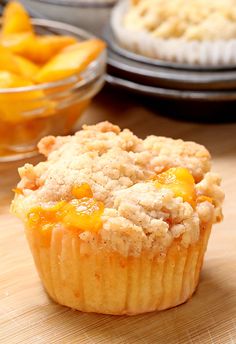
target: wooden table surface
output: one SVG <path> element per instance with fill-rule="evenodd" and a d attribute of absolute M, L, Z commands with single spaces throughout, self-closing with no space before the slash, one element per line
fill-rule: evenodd
<path fill-rule="evenodd" d="M 0 344 L 27 343 L 63 343 L 96 344 L 100 343 L 119 344 L 180 344 L 184 343 L 195 344 L 236 344 L 236 232 L 235 228 L 236 190 L 236 124 L 200 124 L 177 121 L 158 115 L 155 111 L 141 105 L 134 98 L 126 97 L 119 93 L 104 91 L 92 104 L 81 122 L 93 123 L 106 119 L 118 124 L 122 127 L 129 127 L 138 135 L 142 137 L 151 134 L 163 135 L 188 140 L 193 140 L 207 146 L 212 154 L 214 162 L 214 170 L 220 173 L 223 178 L 223 185 L 226 195 L 224 210 L 225 217 L 224 222 L 214 228 L 209 244 L 199 287 L 195 295 L 188 303 L 170 310 L 133 317 L 85 314 L 57 305 L 50 300 L 45 293 L 38 278 L 24 235 L 22 225 L 8 211 L 10 201 L 12 197 L 11 189 L 17 181 L 16 164 L 1 167 L 0 174 L 0 316 Z"/>

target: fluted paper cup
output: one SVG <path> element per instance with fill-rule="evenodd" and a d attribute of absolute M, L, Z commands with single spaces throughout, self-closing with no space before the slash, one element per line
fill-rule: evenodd
<path fill-rule="evenodd" d="M 174 62 L 182 64 L 186 64 L 204 66 L 231 66 L 236 65 L 236 39 L 208 41 L 188 41 L 180 38 L 166 39 L 157 38 L 151 35 L 150 33 L 142 31 L 138 32 L 137 31 L 125 28 L 123 24 L 123 19 L 129 7 L 129 2 L 125 0 L 116 5 L 112 12 L 111 21 L 111 26 L 117 40 L 121 46 L 129 50 L 145 56 L 151 58 Z"/>
<path fill-rule="evenodd" d="M 47 232 L 26 226 L 26 233 L 36 266 L 45 288 L 51 298 L 60 304 L 82 311 L 109 314 L 127 314 L 131 315 L 158 310 L 166 309 L 183 303 L 191 297 L 197 287 L 205 251 L 212 226 L 201 227 L 199 240 L 185 248 L 181 243 L 180 239 L 175 239 L 165 253 L 147 251 L 143 250 L 139 256 L 123 256 L 119 253 L 104 247 L 99 239 L 93 244 L 85 242 L 76 234 L 66 229 L 60 228 L 56 226 Z"/>

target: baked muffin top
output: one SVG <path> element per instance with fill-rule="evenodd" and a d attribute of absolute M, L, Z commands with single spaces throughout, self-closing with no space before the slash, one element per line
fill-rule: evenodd
<path fill-rule="evenodd" d="M 38 146 L 40 152 L 46 156 L 47 160 L 35 166 L 28 164 L 19 169 L 21 180 L 18 185 L 17 192 L 12 208 L 14 212 L 26 222 L 33 209 L 40 207 L 40 209 L 55 207 L 63 202 L 72 206 L 76 203 L 76 209 L 83 209 L 86 202 L 78 206 L 75 199 L 75 188 L 85 187 L 86 196 L 91 194 L 96 203 L 96 215 L 101 213 L 101 224 L 99 230 L 85 229 L 78 232 L 82 240 L 95 242 L 98 235 L 103 244 L 125 254 L 139 254 L 142 249 L 155 250 L 165 250 L 175 238 L 180 238 L 182 244 L 186 246 L 198 240 L 201 227 L 209 225 L 221 219 L 221 206 L 224 196 L 220 186 L 220 179 L 217 175 L 210 172 L 210 155 L 204 147 L 196 143 L 162 137 L 150 136 L 143 140 L 139 138 L 127 129 L 121 131 L 119 127 L 107 122 L 103 122 L 93 126 L 85 126 L 73 136 L 57 137 L 50 136 L 41 140 Z M 172 182 L 172 176 L 180 178 L 180 184 L 176 185 L 176 181 Z M 194 203 L 188 193 L 194 192 Z M 168 181 L 165 186 L 164 178 Z M 60 225 L 65 226 L 64 222 Z"/>
<path fill-rule="evenodd" d="M 207 40 L 211 41 L 218 40 L 227 40 L 236 38 L 236 1 L 234 0 L 183 0 L 133 0 L 124 19 L 124 26 L 128 29 L 149 32 L 155 37 L 167 39 L 172 38 L 181 38 L 187 40 L 196 40 L 200 41 Z"/>

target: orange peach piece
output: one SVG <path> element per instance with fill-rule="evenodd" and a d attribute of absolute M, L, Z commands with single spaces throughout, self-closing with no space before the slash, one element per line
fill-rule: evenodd
<path fill-rule="evenodd" d="M 85 198 L 83 197 L 91 198 L 93 197 L 93 193 L 89 184 L 85 183 L 83 183 L 79 185 L 75 185 L 72 189 L 72 195 L 78 199 Z"/>
<path fill-rule="evenodd" d="M 61 220 L 61 211 L 66 204 L 66 202 L 65 201 L 61 201 L 50 207 L 43 207 L 39 206 L 32 208 L 27 217 L 28 217 L 28 224 L 33 227 L 36 226 L 42 226 L 46 224 L 53 223 L 57 222 Z"/>
<path fill-rule="evenodd" d="M 20 110 L 19 106 L 18 102 L 22 104 L 23 99 L 21 100 L 21 96 L 20 92 L 19 94 L 0 93 L 0 117 L 2 121 L 11 121 L 9 122 L 16 121 L 16 123 L 20 116 Z M 28 80 L 24 79 L 19 76 L 14 74 L 7 71 L 0 71 L 0 88 L 14 88 L 19 87 L 30 86 L 33 84 Z"/>
<path fill-rule="evenodd" d="M 46 247 L 50 245 L 51 237 L 51 233 L 55 223 L 58 223 L 61 219 L 61 210 L 65 204 L 64 200 L 51 207 L 44 208 L 39 206 L 32 209 L 31 210 L 28 214 L 28 220 L 27 225 L 28 225 L 36 231 L 36 233 L 35 233 L 38 237 L 39 241 L 42 246 Z"/>
<path fill-rule="evenodd" d="M 77 41 L 75 37 L 69 36 L 43 35 L 45 36 L 34 36 L 22 50 L 17 53 L 36 63 L 40 64 L 44 64 L 46 63 L 63 49 L 68 46 L 76 43 Z"/>
<path fill-rule="evenodd" d="M 24 58 L 25 57 L 17 56 L 16 54 L 15 59 L 16 61 L 20 71 L 21 76 L 22 76 L 27 79 L 32 80 L 37 72 L 38 72 L 39 68 L 38 66 L 29 60 Z"/>
<path fill-rule="evenodd" d="M 165 188 L 170 190 L 174 193 L 175 197 L 182 197 L 184 201 L 189 203 L 193 206 L 195 205 L 196 199 L 195 182 L 193 177 L 187 168 L 177 167 L 175 168 L 171 168 L 164 172 L 157 175 L 154 179 L 155 186 L 158 188 Z"/>
<path fill-rule="evenodd" d="M 0 71 L 0 88 L 14 88 L 19 87 L 30 86 L 34 84 L 28 80 L 17 75 L 9 72 L 10 71 Z M 4 96 L 4 94 L 1 94 L 1 96 Z"/>
<path fill-rule="evenodd" d="M 33 76 L 38 73 L 39 68 L 37 65 L 21 56 L 16 55 L 11 52 L 6 48 L 0 46 L 0 71 L 8 71 L 14 74 L 20 75 L 26 79 L 32 80 Z M 9 74 L 3 74 L 3 79 L 9 80 Z M 15 79 L 13 74 L 13 76 L 11 76 L 11 81 L 15 82 L 17 80 Z M 23 85 L 25 80 L 20 79 L 20 86 L 22 86 L 21 84 L 23 81 Z M 16 86 L 11 86 L 14 87 L 18 87 Z"/>
<path fill-rule="evenodd" d="M 18 55 L 23 55 L 27 53 L 27 51 L 32 44 L 35 39 L 35 37 L 33 33 L 29 32 L 22 32 L 24 33 L 19 33 L 3 35 L 0 36 L 0 44 L 4 47 L 8 49 L 13 53 L 20 54 Z"/>
<path fill-rule="evenodd" d="M 3 12 L 2 34 L 4 35 L 23 32 L 33 32 L 33 27 L 30 18 L 28 14 L 24 8 L 19 2 L 15 1 L 12 1 L 8 3 Z"/>
<path fill-rule="evenodd" d="M 22 122 L 31 118 L 38 117 L 48 116 L 54 113 L 55 106 L 53 102 L 46 99 L 43 90 L 30 90 L 28 91 L 8 93 L 0 93 L 0 117 L 2 121 L 9 123 L 17 123 Z M 32 82 L 18 75 L 4 71 L 0 71 L 0 88 L 17 88 L 22 87 L 33 86 Z"/>
<path fill-rule="evenodd" d="M 30 60 L 36 63 L 41 64 L 45 63 L 58 53 L 64 48 L 77 42 L 76 38 L 69 36 L 55 36 L 51 35 L 39 36 L 35 36 L 33 33 L 28 32 L 24 33 L 20 33 L 5 35 L 0 36 L 0 44 L 13 52 Z"/>
<path fill-rule="evenodd" d="M 96 200 L 92 198 L 84 198 L 80 199 L 74 199 L 64 206 L 63 211 L 62 221 L 65 226 L 74 228 L 75 230 L 84 231 L 93 231 L 95 232 L 99 230 L 102 225 L 101 216 L 103 212 L 104 208 L 103 203 Z"/>
<path fill-rule="evenodd" d="M 72 45 L 64 49 L 44 66 L 40 70 L 36 76 L 35 81 L 39 83 L 50 82 L 60 80 L 72 76 L 73 74 L 77 74 L 85 70 L 88 65 L 105 49 L 105 43 L 98 39 L 92 39 Z"/>
<path fill-rule="evenodd" d="M 7 71 L 18 74 L 20 72 L 19 67 L 14 57 L 14 55 L 5 48 L 1 46 L 0 47 L 0 71 Z"/>
<path fill-rule="evenodd" d="M 60 223 L 72 230 L 79 231 L 98 231 L 102 225 L 101 216 L 103 212 L 104 208 L 103 203 L 96 200 L 96 199 L 84 197 L 80 199 L 73 199 L 69 202 L 63 201 L 57 203 L 51 207 L 43 207 L 39 206 L 31 209 L 27 216 L 28 220 L 28 225 L 38 230 L 44 230 L 50 228 L 54 225 Z"/>

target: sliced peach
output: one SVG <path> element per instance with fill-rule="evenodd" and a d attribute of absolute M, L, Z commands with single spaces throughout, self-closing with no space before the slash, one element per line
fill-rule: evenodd
<path fill-rule="evenodd" d="M 38 73 L 35 78 L 36 82 L 41 83 L 55 81 L 66 78 L 74 74 L 79 73 L 85 69 L 101 52 L 105 47 L 105 43 L 98 39 L 92 39 L 72 45 L 64 49 L 57 55 L 48 62 Z"/>
<path fill-rule="evenodd" d="M 31 210 L 28 214 L 27 218 L 28 218 L 27 224 L 30 228 L 31 229 L 35 231 L 35 235 L 37 236 L 39 241 L 42 246 L 47 247 L 50 245 L 52 231 L 54 227 L 55 223 L 59 222 L 61 218 L 61 210 L 65 204 L 65 202 L 61 201 L 63 202 L 59 202 L 55 205 L 50 207 L 43 207 L 39 206 L 32 209 Z"/>
<path fill-rule="evenodd" d="M 80 199 L 74 199 L 65 206 L 63 210 L 64 215 L 63 216 L 63 224 L 68 227 L 72 227 L 77 229 L 81 231 L 93 231 L 95 232 L 99 230 L 102 224 L 101 217 L 104 209 L 104 205 L 100 202 L 92 198 L 84 198 Z"/>
<path fill-rule="evenodd" d="M 101 216 L 104 209 L 104 204 L 92 198 L 87 198 L 85 197 L 80 199 L 74 199 L 69 202 L 62 201 L 50 207 L 41 207 L 41 206 L 33 208 L 28 214 L 28 225 L 32 228 L 43 231 L 47 230 L 52 228 L 54 224 L 60 223 L 69 228 L 74 230 L 83 231 L 98 231 L 102 225 Z"/>
<path fill-rule="evenodd" d="M 30 18 L 28 14 L 24 8 L 19 2 L 15 1 L 12 1 L 8 3 L 3 12 L 3 16 L 2 33 L 4 35 L 15 33 L 26 32 L 33 32 L 33 27 Z"/>
<path fill-rule="evenodd" d="M 30 81 L 15 74 L 11 73 L 7 71 L 0 71 L 0 88 L 11 88 L 28 86 L 34 85 Z M 0 94 L 2 98 L 4 95 L 4 94 Z"/>
<path fill-rule="evenodd" d="M 39 68 L 38 66 L 29 60 L 24 58 L 24 57 L 19 56 L 15 56 L 15 59 L 19 68 L 20 74 L 25 78 L 31 80 L 33 80 L 36 73 L 38 72 Z"/>
<path fill-rule="evenodd" d="M 24 32 L 22 33 L 18 33 L 3 35 L 0 36 L 0 44 L 11 51 L 12 52 L 20 55 L 24 55 L 27 53 L 28 47 L 32 45 L 35 38 L 34 34 L 30 32 Z"/>
<path fill-rule="evenodd" d="M 60 221 L 61 217 L 61 211 L 65 205 L 66 203 L 63 201 L 61 201 L 49 207 L 44 207 L 38 206 L 31 209 L 31 210 L 28 214 L 28 224 L 31 226 L 44 226 L 45 224 L 54 223 Z"/>
<path fill-rule="evenodd" d="M 195 186 L 195 182 L 193 177 L 187 168 L 177 167 L 175 168 L 171 168 L 166 171 L 155 176 L 154 179 L 155 186 L 160 189 L 160 188 L 164 188 L 169 189 L 174 193 L 175 197 L 182 197 L 184 201 L 188 202 L 193 206 L 195 205 L 196 197 Z"/>
<path fill-rule="evenodd" d="M 33 91 L 28 91 L 9 93 L 0 93 L 0 117 L 2 121 L 12 123 L 16 123 L 36 117 L 40 117 L 52 115 L 54 111 L 55 106 L 53 102 L 45 99 L 45 93 L 41 90 L 31 90 Z M 6 71 L 0 71 L 0 88 L 16 88 L 20 87 L 33 86 L 32 82 L 22 77 Z"/>
<path fill-rule="evenodd" d="M 0 47 L 0 71 L 8 71 L 16 74 L 20 72 L 19 67 L 15 59 L 14 55 L 5 48 L 1 46 Z M 8 78 L 8 76 L 5 77 Z M 4 74 L 3 77 L 4 79 Z"/>
<path fill-rule="evenodd" d="M 50 35 L 42 36 L 36 36 L 29 32 L 24 33 L 20 33 L 16 34 L 4 35 L 0 37 L 0 44 L 4 47 L 8 49 L 12 52 L 24 57 L 36 63 L 41 64 L 45 63 L 58 53 L 64 48 L 70 45 L 74 44 L 78 41 L 73 37 L 67 36 L 54 36 Z"/>
<path fill-rule="evenodd" d="M 83 197 L 91 198 L 93 197 L 93 193 L 89 184 L 85 183 L 83 183 L 79 185 L 75 185 L 72 189 L 72 195 L 78 199 L 85 198 Z"/>
<path fill-rule="evenodd" d="M 28 44 L 22 50 L 17 53 L 36 63 L 40 64 L 44 64 L 47 62 L 57 54 L 64 48 L 77 42 L 76 38 L 69 36 L 44 35 L 46 36 L 35 36 L 28 40 Z"/>

